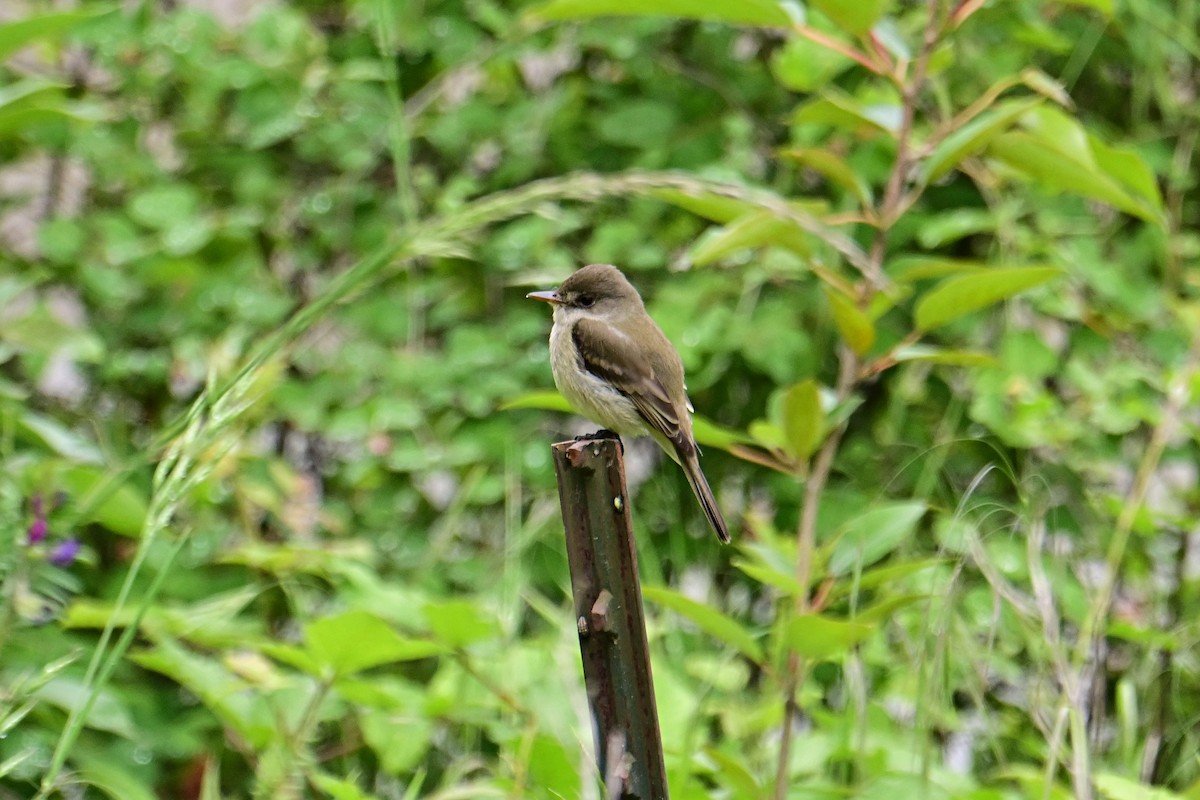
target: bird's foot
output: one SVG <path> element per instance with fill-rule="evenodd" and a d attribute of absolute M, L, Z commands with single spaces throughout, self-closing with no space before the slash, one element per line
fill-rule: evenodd
<path fill-rule="evenodd" d="M 619 435 L 614 431 L 607 429 L 601 429 L 595 432 L 574 437 L 575 442 L 602 439 L 615 440 L 621 448 L 623 453 L 623 443 Z"/>

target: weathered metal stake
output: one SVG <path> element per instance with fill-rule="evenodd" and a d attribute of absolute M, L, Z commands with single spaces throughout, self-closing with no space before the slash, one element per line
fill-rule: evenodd
<path fill-rule="evenodd" d="M 668 800 L 667 787 L 626 486 L 621 445 L 614 439 L 599 438 L 557 443 L 552 448 L 559 489 L 585 681 L 593 719 L 599 774 L 604 778 L 609 800 Z"/>

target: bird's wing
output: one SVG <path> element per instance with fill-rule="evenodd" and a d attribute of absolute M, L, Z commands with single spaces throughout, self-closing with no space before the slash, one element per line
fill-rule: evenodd
<path fill-rule="evenodd" d="M 572 335 L 581 359 L 583 368 L 606 381 L 630 399 L 649 426 L 667 438 L 678 448 L 687 449 L 692 440 L 680 422 L 679 411 L 672 402 L 668 391 L 648 360 L 642 357 L 636 342 L 632 342 L 620 331 L 609 324 L 590 319 L 582 319 L 575 324 Z"/>

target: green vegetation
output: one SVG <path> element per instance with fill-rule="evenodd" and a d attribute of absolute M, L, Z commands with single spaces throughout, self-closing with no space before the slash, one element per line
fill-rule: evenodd
<path fill-rule="evenodd" d="M 678 469 L 648 468 L 633 497 L 672 798 L 1200 798 L 1196 538 L 1200 340 L 1197 140 L 1200 132 L 1200 3 L 757 0 L 612 0 L 229 3 L 243 18 L 219 19 L 186 3 L 80 3 L 76 10 L 26 0 L 0 27 L 0 798 L 597 798 L 549 443 L 576 431 L 549 388 L 546 311 L 522 297 L 595 260 L 622 265 L 684 357 L 708 474 L 736 535 L 733 547 L 716 547 Z"/>

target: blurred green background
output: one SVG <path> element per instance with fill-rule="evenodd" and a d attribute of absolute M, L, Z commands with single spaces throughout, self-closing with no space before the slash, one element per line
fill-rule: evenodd
<path fill-rule="evenodd" d="M 585 429 L 550 391 L 547 309 L 522 298 L 592 261 L 621 265 L 684 358 L 708 475 L 735 534 L 731 548 L 715 544 L 678 469 L 631 443 L 629 457 L 657 696 L 673 798 L 1200 798 L 1197 565 L 1198 174 L 1200 3 L 1183 1 L 646 0 L 57 3 L 15 0 L 0 16 L 0 798 L 601 798 L 595 771 L 549 444 Z"/>

